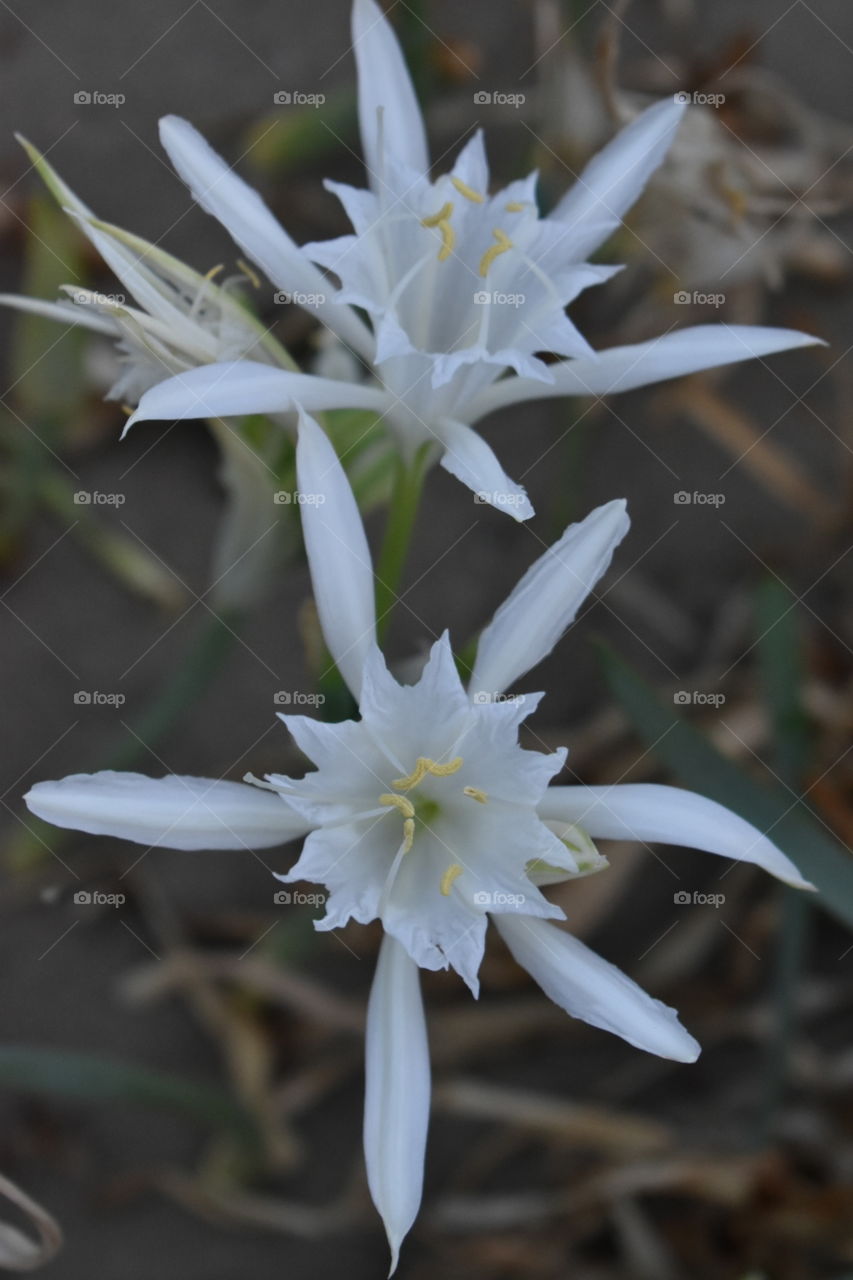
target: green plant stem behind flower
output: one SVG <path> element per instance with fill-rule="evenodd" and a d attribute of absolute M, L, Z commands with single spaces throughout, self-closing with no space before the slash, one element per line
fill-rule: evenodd
<path fill-rule="evenodd" d="M 387 631 L 398 596 L 398 591 L 410 544 L 422 492 L 429 445 L 420 448 L 410 463 L 400 457 L 397 464 L 383 541 L 376 572 L 376 608 L 378 637 L 381 641 Z"/>

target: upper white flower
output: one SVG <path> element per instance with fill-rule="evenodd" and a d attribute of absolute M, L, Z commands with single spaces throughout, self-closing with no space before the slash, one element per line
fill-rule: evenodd
<path fill-rule="evenodd" d="M 35 784 L 25 799 L 33 813 L 57 825 L 175 848 L 263 848 L 307 834 L 301 857 L 281 880 L 313 880 L 331 891 L 320 930 L 380 918 L 386 933 L 368 1013 L 365 1148 L 371 1192 L 385 1223 L 394 1258 L 420 1204 L 429 1095 L 429 1064 L 417 969 L 455 968 L 475 993 L 489 915 L 514 955 L 550 997 L 569 1012 L 655 1054 L 692 1061 L 700 1049 L 671 1009 L 646 994 L 625 975 L 550 921 L 564 917 L 538 886 L 583 875 L 607 866 L 591 841 L 596 837 L 670 842 L 753 863 L 795 886 L 808 887 L 793 864 L 767 837 L 722 806 L 687 791 L 658 785 L 550 786 L 567 754 L 527 751 L 518 744 L 519 727 L 542 695 L 502 695 L 552 650 L 605 570 L 629 526 L 623 501 L 611 501 L 565 532 L 527 571 L 482 633 L 467 688 L 460 679 L 446 634 L 436 642 L 418 682 L 403 686 L 388 671 L 376 643 L 373 570 L 365 532 L 351 489 L 332 445 L 317 423 L 301 413 L 297 447 L 298 481 L 303 494 L 324 493 L 325 502 L 302 506 L 305 540 L 317 606 L 328 649 L 359 703 L 360 719 L 331 725 L 300 716 L 281 716 L 302 751 L 317 768 L 300 779 L 268 774 L 260 788 L 231 782 L 104 773 Z"/>
<path fill-rule="evenodd" d="M 293 363 L 275 338 L 244 305 L 237 291 L 248 282 L 260 284 L 249 268 L 220 282 L 218 269 L 203 275 L 146 240 L 97 218 L 39 152 L 24 139 L 19 139 L 46 185 L 127 290 L 127 295 L 104 294 L 70 283 L 62 287 L 65 298 L 57 302 L 0 293 L 0 303 L 87 328 L 114 340 L 119 354 L 120 374 L 108 391 L 107 398 L 135 405 L 148 389 L 176 374 L 205 364 L 251 358 L 255 363 L 292 369 Z"/>
<path fill-rule="evenodd" d="M 199 203 L 220 220 L 243 250 L 282 289 L 288 290 L 360 356 L 373 373 L 372 406 L 386 418 L 408 457 L 424 443 L 448 471 L 520 520 L 533 514 L 523 488 L 511 481 L 472 424 L 502 405 L 545 396 L 610 394 L 686 373 L 812 343 L 812 337 L 788 330 L 714 324 L 675 331 L 648 342 L 595 353 L 568 317 L 565 309 L 586 287 L 606 281 L 618 268 L 585 261 L 614 230 L 663 159 L 679 125 L 685 107 L 669 98 L 647 109 L 596 156 L 547 218 L 538 214 L 534 174 L 491 195 L 483 138 L 478 131 L 465 145 L 450 172 L 431 180 L 424 123 L 398 42 L 375 0 L 353 0 L 353 43 L 358 69 L 360 129 L 369 185 L 367 191 L 329 182 L 353 225 L 353 235 L 297 247 L 254 191 L 239 179 L 187 122 L 171 116 L 161 122 L 162 144 Z M 308 410 L 338 407 L 349 385 L 355 406 L 364 407 L 367 389 L 358 382 L 338 384 L 301 374 L 274 373 L 252 361 L 242 365 L 227 362 L 175 378 L 144 397 L 135 419 L 219 416 L 238 400 L 243 412 L 274 412 L 299 401 Z M 334 273 L 337 289 L 321 274 L 316 263 Z M 547 364 L 543 354 L 562 358 Z"/>

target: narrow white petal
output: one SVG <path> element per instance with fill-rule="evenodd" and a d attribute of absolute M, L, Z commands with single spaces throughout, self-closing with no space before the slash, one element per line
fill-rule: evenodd
<path fill-rule="evenodd" d="M 566 225 L 577 240 L 577 259 L 585 258 L 618 226 L 624 215 L 640 196 L 648 180 L 664 159 L 683 117 L 685 107 L 670 97 L 648 108 L 615 136 L 587 165 L 576 182 L 553 210 L 550 217 Z"/>
<path fill-rule="evenodd" d="M 396 1268 L 400 1245 L 411 1227 L 420 1207 L 430 1100 L 430 1063 L 418 968 L 401 945 L 387 934 L 382 944 L 368 1006 L 366 1034 L 366 1081 L 364 1127 L 364 1148 L 370 1193 L 384 1223 L 392 1255 L 391 1274 Z"/>
<path fill-rule="evenodd" d="M 275 846 L 305 834 L 307 827 L 278 796 L 242 783 L 172 775 L 157 780 L 136 773 L 105 772 L 71 775 L 61 780 L 36 783 L 24 798 L 31 812 L 53 825 L 94 834 L 110 836 L 148 845 L 180 850 L 253 849 Z"/>
<path fill-rule="evenodd" d="M 547 655 L 573 620 L 582 603 L 609 566 L 614 550 L 628 531 L 629 523 L 624 500 L 618 499 L 597 508 L 583 521 L 569 526 L 559 541 L 552 545 L 526 572 L 481 635 L 469 688 L 471 694 L 498 695 Z"/>
<path fill-rule="evenodd" d="M 119 330 L 115 321 L 97 312 L 94 307 L 76 306 L 71 300 L 51 302 L 19 295 L 1 293 L 0 304 L 73 325 L 77 325 L 114 338 L 119 336 Z"/>
<path fill-rule="evenodd" d="M 593 838 L 632 839 L 681 845 L 760 866 L 774 876 L 798 888 L 814 888 L 801 875 L 795 865 L 760 831 L 735 813 L 714 801 L 690 791 L 658 784 L 621 784 L 601 787 L 570 786 L 549 788 L 538 807 L 540 818 L 578 822 Z"/>
<path fill-rule="evenodd" d="M 329 439 L 314 420 L 300 411 L 296 459 L 298 484 L 302 500 L 301 511 L 303 533 L 319 618 L 330 653 L 355 697 L 359 698 L 367 655 L 376 644 L 374 579 L 371 556 L 359 510 L 344 470 Z"/>
<path fill-rule="evenodd" d="M 699 1056 L 700 1046 L 681 1025 L 675 1011 L 647 994 L 625 974 L 562 929 L 541 919 L 501 914 L 494 917 L 494 922 L 516 960 L 532 976 L 548 997 L 574 1017 L 619 1036 L 639 1049 L 680 1062 L 692 1062 Z"/>
<path fill-rule="evenodd" d="M 389 397 L 378 388 L 305 374 L 274 369 L 268 365 L 251 361 L 232 361 L 209 364 L 178 374 L 159 383 L 143 395 L 137 408 L 125 425 L 124 434 L 138 421 L 153 419 L 173 420 L 222 417 L 260 413 L 274 413 L 293 409 L 297 404 L 309 412 L 343 408 L 362 408 L 383 412 L 389 404 Z"/>
<path fill-rule="evenodd" d="M 717 324 L 682 328 L 646 342 L 613 348 L 598 353 L 593 357 L 557 363 L 548 367 L 555 380 L 550 385 L 532 379 L 506 378 L 494 384 L 471 401 L 468 417 L 473 422 L 488 413 L 511 404 L 539 398 L 614 394 L 704 370 L 797 348 L 823 344 L 819 338 L 801 332 L 771 327 Z"/>
<path fill-rule="evenodd" d="M 386 176 L 380 139 L 388 156 L 423 175 L 428 171 L 429 161 L 425 129 L 422 115 L 402 52 L 393 30 L 375 0 L 355 0 L 352 15 L 352 34 L 358 74 L 358 108 L 363 151 L 371 187 L 376 189 Z"/>
<path fill-rule="evenodd" d="M 528 520 L 535 513 L 523 487 L 514 482 L 506 475 L 490 445 L 470 427 L 458 422 L 445 421 L 440 428 L 445 451 L 441 459 L 441 466 L 470 488 L 479 500 L 509 514 L 518 521 Z"/>
<path fill-rule="evenodd" d="M 187 185 L 198 204 L 221 222 L 234 240 L 278 288 L 324 300 L 312 302 L 311 310 L 347 343 L 367 358 L 371 357 L 373 345 L 369 332 L 352 310 L 332 302 L 333 290 L 324 276 L 307 258 L 279 223 L 260 196 L 231 169 L 189 122 L 175 116 L 165 116 L 160 123 L 160 136 L 162 144 L 179 175 Z"/>

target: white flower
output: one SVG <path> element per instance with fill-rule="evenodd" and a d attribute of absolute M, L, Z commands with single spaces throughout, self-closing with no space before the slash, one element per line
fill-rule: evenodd
<path fill-rule="evenodd" d="M 147 390 L 171 376 L 200 365 L 250 358 L 254 363 L 293 369 L 293 362 L 274 337 L 240 301 L 238 290 L 248 282 L 260 283 L 248 269 L 217 283 L 217 269 L 204 276 L 143 238 L 98 219 L 37 150 L 24 139 L 19 139 L 46 185 L 125 288 L 128 294 L 104 294 L 72 284 L 62 286 L 66 299 L 56 302 L 6 294 L 0 295 L 0 303 L 78 325 L 115 340 L 122 370 L 106 397 L 135 405 Z"/>
<path fill-rule="evenodd" d="M 329 439 L 314 421 L 301 413 L 296 452 L 300 491 L 324 494 L 325 502 L 302 506 L 305 539 L 319 616 L 330 652 L 359 703 L 360 719 L 332 725 L 301 716 L 281 716 L 300 748 L 317 768 L 300 779 L 268 774 L 260 789 L 233 783 L 106 773 L 35 784 L 26 799 L 31 811 L 54 824 L 177 848 L 263 847 L 308 832 L 300 857 L 282 881 L 312 880 L 330 890 L 321 931 L 380 918 L 386 934 L 369 1009 L 365 1143 L 371 1189 L 395 1256 L 420 1201 L 430 1074 L 416 968 L 455 968 L 476 994 L 488 916 L 492 916 L 511 950 L 551 998 L 573 1015 L 614 1032 L 639 1048 L 681 1061 L 692 1061 L 700 1050 L 674 1013 L 553 923 L 564 915 L 538 887 L 605 867 L 591 840 L 599 837 L 670 842 L 757 864 L 793 886 L 808 887 L 793 864 L 767 837 L 721 806 L 692 793 L 660 785 L 548 786 L 565 761 L 565 750 L 545 754 L 520 748 L 517 731 L 542 696 L 503 694 L 551 651 L 606 568 L 629 526 L 623 501 L 609 502 L 572 527 L 528 569 L 482 633 L 467 689 L 460 678 L 446 634 L 435 643 L 418 682 L 403 686 L 389 674 L 376 643 L 373 572 L 365 532 L 349 485 Z"/>
<path fill-rule="evenodd" d="M 533 514 L 525 491 L 506 476 L 489 446 L 470 426 L 495 409 L 530 398 L 614 393 L 675 376 L 816 342 L 810 336 L 783 329 L 709 324 L 665 334 L 651 342 L 595 353 L 564 311 L 585 288 L 605 281 L 618 269 L 585 261 L 612 233 L 664 158 L 681 120 L 684 108 L 670 98 L 647 109 L 596 156 L 547 218 L 538 215 L 534 174 L 492 195 L 481 133 L 467 142 L 451 171 L 431 181 L 424 124 L 400 48 L 375 0 L 354 0 L 353 41 L 359 76 L 359 117 L 369 190 L 327 183 L 345 207 L 354 234 L 298 248 L 253 190 L 240 180 L 187 122 L 171 116 L 161 122 L 162 144 L 201 206 L 219 219 L 248 256 L 281 288 L 291 291 L 371 367 L 376 387 L 374 400 L 408 458 L 424 444 L 451 474 L 520 520 Z M 308 375 L 273 374 L 251 361 L 245 365 L 224 362 L 165 383 L 145 396 L 134 419 L 218 416 L 226 412 L 271 413 L 298 401 L 309 411 L 339 406 L 351 385 L 354 406 L 364 406 L 361 384 L 318 384 L 310 393 Z M 317 272 L 316 262 L 333 272 L 341 286 L 337 291 Z M 543 353 L 564 357 L 551 365 L 540 359 Z M 369 328 L 355 309 L 368 313 Z"/>

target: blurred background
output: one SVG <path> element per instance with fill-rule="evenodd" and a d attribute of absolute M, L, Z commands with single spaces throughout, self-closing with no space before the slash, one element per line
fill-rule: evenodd
<path fill-rule="evenodd" d="M 754 871 L 672 848 L 609 845 L 610 871 L 553 892 L 577 934 L 678 1010 L 705 1050 L 693 1068 L 653 1059 L 556 1011 L 495 942 L 485 958 L 479 1006 L 452 975 L 425 974 L 436 1085 L 423 1211 L 401 1258 L 400 1276 L 564 1277 L 580 1280 L 846 1280 L 853 1275 L 853 876 L 847 850 L 853 831 L 850 520 L 853 149 L 853 15 L 847 2 L 623 0 L 397 0 L 386 7 L 409 52 L 442 170 L 474 125 L 483 125 L 496 184 L 538 167 L 542 207 L 552 205 L 586 159 L 647 100 L 682 91 L 694 104 L 668 161 L 605 254 L 629 269 L 572 311 L 595 348 L 642 340 L 680 325 L 733 320 L 805 329 L 829 344 L 600 401 L 529 404 L 490 419 L 485 431 L 511 475 L 527 485 L 538 516 L 520 528 L 437 470 L 431 473 L 388 649 L 401 670 L 447 625 L 461 649 L 543 547 L 570 521 L 617 494 L 628 497 L 633 527 L 596 599 L 527 686 L 551 691 L 528 732 L 528 746 L 569 745 L 571 776 L 586 782 L 675 781 L 729 802 L 821 873 L 821 902 L 805 903 Z M 212 569 L 229 523 L 216 442 L 205 424 L 141 424 L 121 444 L 122 408 L 101 398 L 115 376 L 109 344 L 74 327 L 4 309 L 0 449 L 3 682 L 0 1169 L 58 1219 L 66 1239 L 48 1274 L 184 1280 L 385 1274 L 387 1248 L 361 1172 L 362 1019 L 379 936 L 369 927 L 315 936 L 316 904 L 275 902 L 271 870 L 285 870 L 293 852 L 179 854 L 58 832 L 33 821 L 20 798 L 35 780 L 107 767 L 231 777 L 301 768 L 275 711 L 317 688 L 317 631 L 293 513 L 267 506 L 260 517 L 276 551 L 250 598 Z M 0 4 L 0 290 L 54 299 L 63 283 L 116 293 L 118 285 L 47 194 L 13 135 L 23 132 L 98 215 L 153 241 L 203 273 L 239 257 L 224 231 L 195 207 L 158 147 L 156 120 L 167 111 L 187 116 L 266 198 L 298 242 L 346 230 L 322 177 L 362 184 L 346 0 L 297 5 L 209 0 L 139 5 Z M 251 303 L 303 366 L 324 356 L 307 316 L 249 281 Z M 364 497 L 378 534 L 386 488 L 381 459 Z"/>

